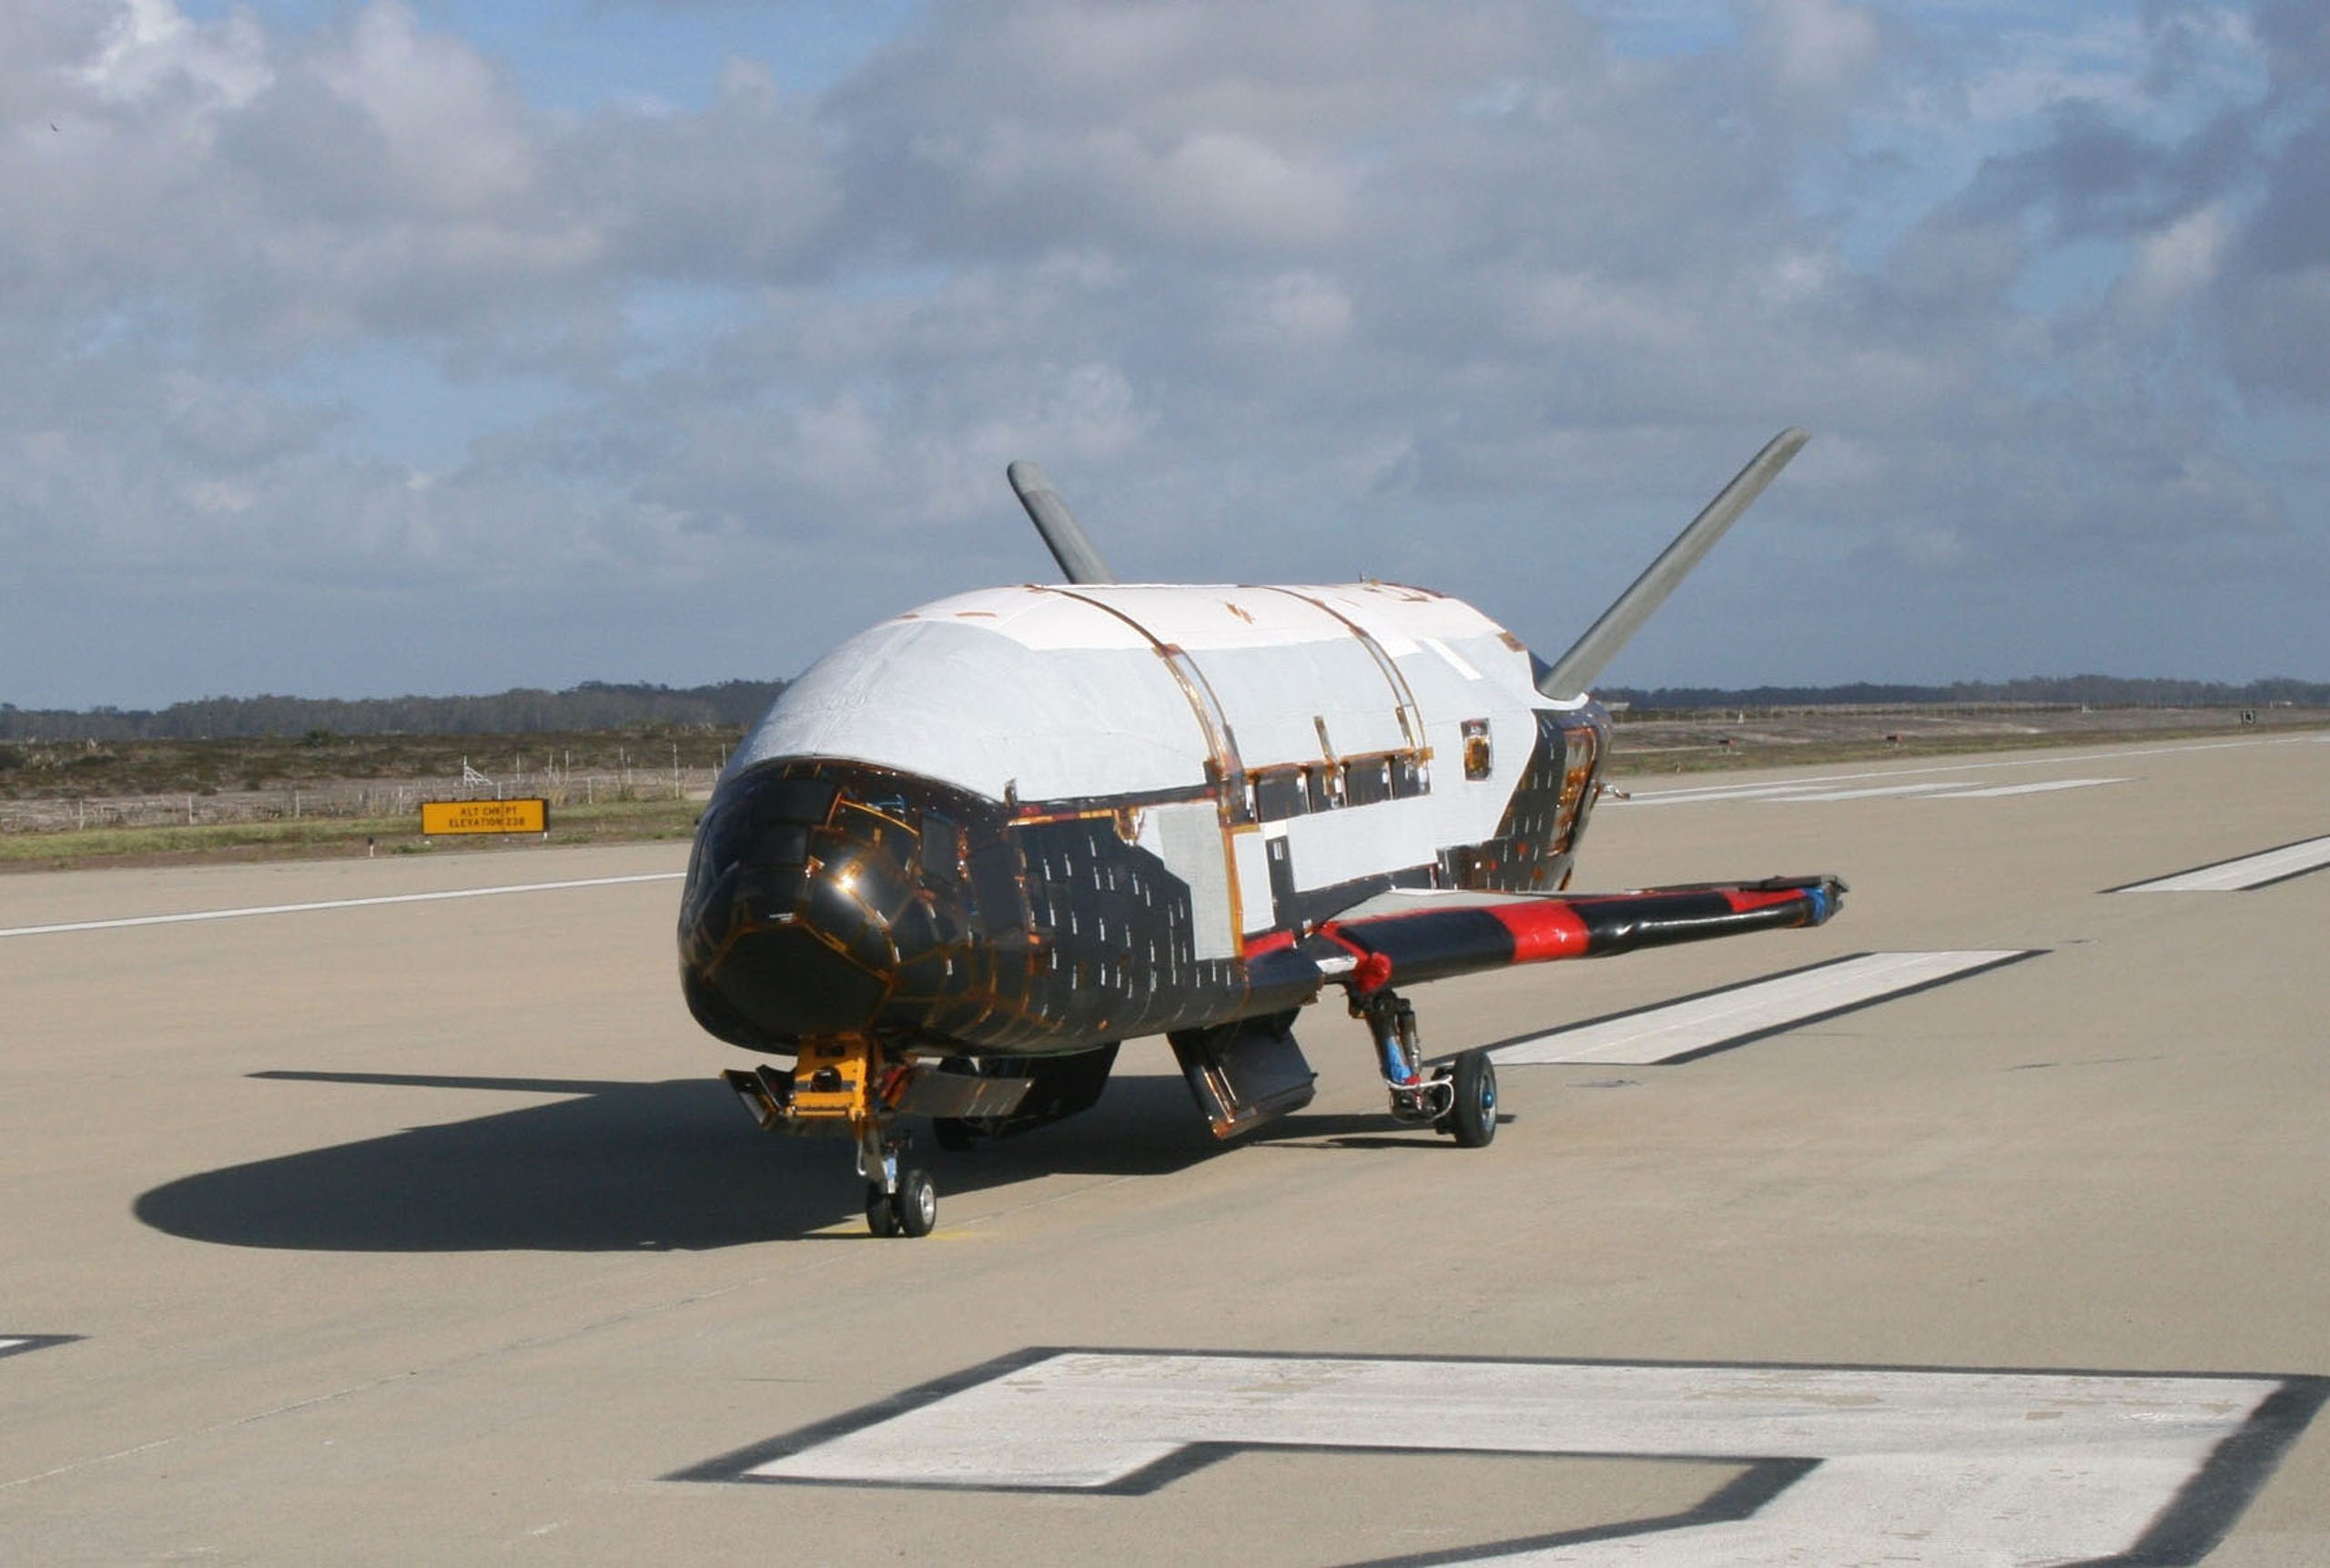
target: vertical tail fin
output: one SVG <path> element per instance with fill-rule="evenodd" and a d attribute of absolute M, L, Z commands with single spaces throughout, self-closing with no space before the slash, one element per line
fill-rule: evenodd
<path fill-rule="evenodd" d="M 1772 439 L 1603 614 L 1538 680 L 1538 690 L 1550 700 L 1569 701 L 1579 697 L 1685 576 L 1809 439 L 1809 432 L 1791 427 Z"/>
<path fill-rule="evenodd" d="M 1019 460 L 1009 463 L 1006 475 L 1043 540 L 1069 582 L 1079 584 L 1108 584 L 1119 582 L 1073 517 L 1040 467 L 1032 461 Z"/>

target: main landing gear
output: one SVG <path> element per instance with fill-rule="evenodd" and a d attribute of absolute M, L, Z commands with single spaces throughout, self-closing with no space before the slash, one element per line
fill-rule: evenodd
<path fill-rule="evenodd" d="M 1449 1060 L 1428 1064 L 1423 1059 L 1413 1007 L 1384 986 L 1350 1001 L 1351 1013 L 1366 1020 L 1375 1044 L 1393 1118 L 1405 1123 L 1431 1125 L 1436 1132 L 1453 1137 L 1461 1148 L 1481 1148 L 1492 1142 L 1497 1127 L 1497 1089 L 1494 1065 L 1484 1049 L 1467 1051 Z"/>
<path fill-rule="evenodd" d="M 876 1236 L 926 1237 L 935 1227 L 937 1206 L 935 1184 L 927 1169 L 901 1163 L 911 1141 L 895 1129 L 903 1114 L 964 1118 L 1008 1117 L 1027 1092 L 1026 1081 L 944 1073 L 866 1037 L 802 1041 L 791 1073 L 766 1063 L 753 1070 L 726 1069 L 722 1076 L 765 1131 L 850 1136 L 855 1144 L 857 1174 L 866 1182 L 865 1209 L 869 1229 Z"/>

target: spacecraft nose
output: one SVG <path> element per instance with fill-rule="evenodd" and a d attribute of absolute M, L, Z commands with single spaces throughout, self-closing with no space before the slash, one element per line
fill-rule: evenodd
<path fill-rule="evenodd" d="M 755 770 L 724 783 L 702 824 L 683 901 L 679 932 L 684 988 L 692 1009 L 708 1030 L 736 1044 L 786 1047 L 800 1037 L 868 1030 L 897 980 L 897 958 L 862 845 L 835 825 L 838 791 L 832 782 Z"/>

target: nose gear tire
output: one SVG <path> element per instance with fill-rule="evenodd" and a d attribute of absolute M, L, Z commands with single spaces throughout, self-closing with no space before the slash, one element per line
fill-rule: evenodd
<path fill-rule="evenodd" d="M 890 1208 L 900 1233 L 911 1238 L 926 1237 L 934 1229 L 937 1206 L 935 1184 L 927 1171 L 916 1168 L 902 1173 L 897 1192 L 890 1200 Z"/>

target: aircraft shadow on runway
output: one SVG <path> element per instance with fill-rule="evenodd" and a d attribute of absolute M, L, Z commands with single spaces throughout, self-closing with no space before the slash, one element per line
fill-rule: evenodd
<path fill-rule="evenodd" d="M 569 1098 L 200 1173 L 147 1190 L 133 1205 L 139 1220 L 167 1234 L 229 1246 L 345 1251 L 581 1250 L 700 1249 L 801 1237 L 862 1214 L 863 1190 L 845 1140 L 761 1134 L 717 1079 L 631 1082 L 275 1070 L 251 1075 L 260 1080 L 560 1094 Z M 928 1164 L 945 1199 L 1052 1174 L 1168 1175 L 1224 1150 L 1207 1133 L 1178 1076 L 1119 1075 L 1092 1109 L 1064 1123 L 949 1154 L 919 1132 L 912 1157 Z M 1329 1137 L 1357 1130 L 1360 1118 L 1295 1115 L 1263 1131 L 1278 1140 Z"/>

